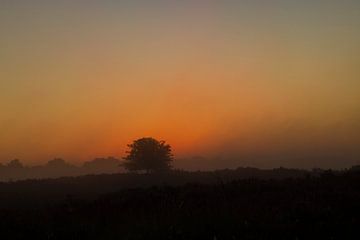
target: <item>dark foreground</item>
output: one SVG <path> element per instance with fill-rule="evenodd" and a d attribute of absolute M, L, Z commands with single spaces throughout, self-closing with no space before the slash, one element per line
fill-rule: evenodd
<path fill-rule="evenodd" d="M 300 178 L 266 179 L 245 179 L 207 183 L 180 184 L 169 186 L 162 185 L 155 187 L 121 189 L 106 193 L 94 192 L 81 195 L 71 194 L 61 198 L 55 192 L 67 192 L 63 185 L 49 181 L 20 183 L 0 186 L 1 198 L 0 223 L 0 239 L 83 239 L 249 239 L 358 239 L 360 220 L 360 174 L 356 172 L 344 172 L 340 174 L 324 173 L 320 176 L 309 176 Z M 41 194 L 22 195 L 21 191 L 16 192 L 15 188 L 21 189 L 38 187 L 42 186 L 44 190 L 38 189 Z M 57 200 L 51 201 L 51 196 Z"/>

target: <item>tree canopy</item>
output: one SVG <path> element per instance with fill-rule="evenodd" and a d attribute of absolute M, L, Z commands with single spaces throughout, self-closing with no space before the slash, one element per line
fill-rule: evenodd
<path fill-rule="evenodd" d="M 171 169 L 171 163 L 173 159 L 173 156 L 171 152 L 171 146 L 163 141 L 159 141 L 150 137 L 146 137 L 148 138 L 143 138 L 133 141 L 133 143 L 127 146 L 131 149 L 125 153 L 129 154 L 123 159 L 125 160 L 122 165 L 124 168 L 130 171 L 139 171 L 143 170 L 147 172 L 157 172 Z"/>

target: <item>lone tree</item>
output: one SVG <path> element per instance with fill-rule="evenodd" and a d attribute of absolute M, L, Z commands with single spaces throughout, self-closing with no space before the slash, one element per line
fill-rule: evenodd
<path fill-rule="evenodd" d="M 127 145 L 131 149 L 125 153 L 129 154 L 124 158 L 125 161 L 121 164 L 124 168 L 130 171 L 138 171 L 144 170 L 148 173 L 153 172 L 165 171 L 171 169 L 171 163 L 173 159 L 173 156 L 171 152 L 171 146 L 165 143 L 165 141 L 159 141 L 150 137 L 135 140 L 132 144 Z"/>

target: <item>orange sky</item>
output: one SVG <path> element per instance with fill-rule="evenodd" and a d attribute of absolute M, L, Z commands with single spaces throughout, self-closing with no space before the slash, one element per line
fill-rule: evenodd
<path fill-rule="evenodd" d="M 165 140 L 172 145 L 180 167 L 196 168 L 231 167 L 246 165 L 265 167 L 289 166 L 298 167 L 346 167 L 359 161 L 360 117 L 359 77 L 360 35 L 360 4 L 356 1 L 304 1 L 300 3 L 279 0 L 271 4 L 266 1 L 206 1 L 155 1 L 151 4 L 141 0 L 118 3 L 111 1 L 83 5 L 83 3 L 34 1 L 4 2 L 0 8 L 0 64 L 0 161 L 4 163 L 17 157 L 26 163 L 38 164 L 58 156 L 76 163 L 100 156 L 124 156 L 126 144 L 139 137 L 150 136 Z M 193 156 L 205 156 L 204 160 L 191 160 Z"/>

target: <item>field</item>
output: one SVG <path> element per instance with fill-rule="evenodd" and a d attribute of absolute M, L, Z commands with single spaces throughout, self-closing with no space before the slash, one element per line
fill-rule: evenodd
<path fill-rule="evenodd" d="M 128 174 L 98 175 L 81 177 L 41 180 L 31 180 L 0 184 L 0 219 L 0 228 L 2 239 L 28 239 L 30 235 L 36 239 L 250 239 L 355 239 L 360 225 L 360 173 L 353 171 L 332 172 L 327 171 L 317 174 L 295 170 L 278 169 L 270 170 L 241 169 L 212 172 L 176 172 L 159 175 L 145 174 Z M 256 177 L 246 176 L 245 171 L 251 172 Z"/>

